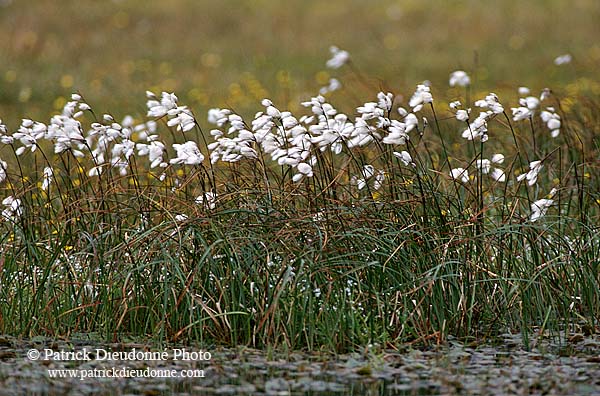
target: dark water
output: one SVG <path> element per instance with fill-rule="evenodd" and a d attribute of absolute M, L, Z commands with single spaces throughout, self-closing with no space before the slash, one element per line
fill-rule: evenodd
<path fill-rule="evenodd" d="M 50 360 L 27 358 L 32 349 L 43 352 L 47 348 L 57 351 L 73 352 L 102 348 L 108 351 L 150 351 L 146 345 L 93 343 L 88 340 L 64 341 L 39 340 L 31 341 L 0 337 L 0 395 L 128 395 L 378 395 L 529 394 L 549 394 L 600 395 L 600 340 L 598 336 L 578 336 L 563 340 L 538 340 L 530 351 L 525 349 L 518 335 L 506 335 L 493 345 L 465 345 L 452 341 L 441 347 L 400 351 L 373 349 L 358 354 L 332 355 L 313 353 L 272 353 L 243 348 L 210 350 L 210 360 L 173 360 L 173 348 L 165 348 L 165 359 L 148 361 L 140 355 L 131 360 L 98 361 L 93 356 L 87 360 Z M 143 376 L 128 378 L 115 378 L 91 374 L 105 373 L 112 369 L 154 373 L 172 371 L 178 378 L 158 378 Z M 49 373 L 56 370 L 76 370 L 74 377 L 54 378 Z M 197 378 L 180 378 L 182 372 Z M 90 373 L 82 378 L 81 372 Z"/>

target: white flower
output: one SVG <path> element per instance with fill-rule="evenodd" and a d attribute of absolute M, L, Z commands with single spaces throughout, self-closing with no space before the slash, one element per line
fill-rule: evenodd
<path fill-rule="evenodd" d="M 0 160 L 0 183 L 4 181 L 6 179 L 7 175 L 6 170 L 7 172 L 7 163 L 4 161 Z"/>
<path fill-rule="evenodd" d="M 182 222 L 187 220 L 188 218 L 188 216 L 184 214 L 179 214 L 175 216 L 175 220 L 178 222 Z"/>
<path fill-rule="evenodd" d="M 450 175 L 453 179 L 461 181 L 463 183 L 468 183 L 469 181 L 469 175 L 467 170 L 459 167 L 460 168 L 455 168 L 451 170 Z"/>
<path fill-rule="evenodd" d="M 5 124 L 3 124 L 1 118 L 0 121 L 0 143 L 9 145 L 13 143 L 14 142 L 14 138 L 12 136 L 6 135 L 8 131 L 8 129 Z"/>
<path fill-rule="evenodd" d="M 528 182 L 529 187 L 533 185 L 537 182 L 537 178 L 540 171 L 543 167 L 543 163 L 539 160 L 535 160 L 537 161 L 533 161 L 529 164 L 530 170 L 530 171 L 521 175 L 517 176 L 517 181 L 521 181 L 526 179 Z"/>
<path fill-rule="evenodd" d="M 47 126 L 44 124 L 39 122 L 35 122 L 29 119 L 23 119 L 21 125 L 16 133 L 13 134 L 12 137 L 19 140 L 24 146 L 18 148 L 15 152 L 18 156 L 22 155 L 28 147 L 33 153 L 37 148 L 37 141 L 44 138 L 47 132 Z"/>
<path fill-rule="evenodd" d="M 378 103 L 378 107 L 382 109 L 387 112 L 391 111 L 394 99 L 394 95 L 390 92 L 386 93 L 382 92 L 377 93 Z"/>
<path fill-rule="evenodd" d="M 134 152 L 135 145 L 134 142 L 128 139 L 124 139 L 119 143 L 115 144 L 112 149 L 112 155 L 113 161 L 117 160 L 123 155 L 127 161 Z"/>
<path fill-rule="evenodd" d="M 281 122 L 284 128 L 287 129 L 292 129 L 298 125 L 298 120 L 289 112 L 284 112 L 282 113 L 281 114 Z"/>
<path fill-rule="evenodd" d="M 218 127 L 222 127 L 228 120 L 228 117 L 231 113 L 232 112 L 228 109 L 213 108 L 208 110 L 208 121 L 209 123 L 217 125 Z"/>
<path fill-rule="evenodd" d="M 196 165 L 201 164 L 204 159 L 204 155 L 200 151 L 195 142 L 191 141 L 188 141 L 182 144 L 173 144 L 173 148 L 177 151 L 177 157 L 170 160 L 169 162 L 172 164 L 177 164 Z"/>
<path fill-rule="evenodd" d="M 487 119 L 493 115 L 493 112 L 489 111 L 485 112 L 481 112 L 479 116 L 469 125 L 469 127 L 462 132 L 462 137 L 468 140 L 473 140 L 479 137 L 483 143 L 488 140 L 487 130 Z"/>
<path fill-rule="evenodd" d="M 393 152 L 393 155 L 400 159 L 400 160 L 405 166 L 409 166 L 410 165 L 414 167 L 416 166 L 412 159 L 411 155 L 406 151 L 402 151 L 400 152 Z"/>
<path fill-rule="evenodd" d="M 385 113 L 384 109 L 380 108 L 377 103 L 373 102 L 368 102 L 363 105 L 357 108 L 357 112 L 362 115 L 360 116 L 365 120 L 369 120 L 378 118 L 383 117 Z"/>
<path fill-rule="evenodd" d="M 529 96 L 525 98 L 520 98 L 519 101 L 520 107 L 515 108 L 511 108 L 513 115 L 513 120 L 518 121 L 528 119 L 532 117 L 535 109 L 539 106 L 540 101 L 537 97 Z"/>
<path fill-rule="evenodd" d="M 355 119 L 354 128 L 347 145 L 351 148 L 356 147 L 360 147 L 365 146 L 372 142 L 381 140 L 381 136 L 378 132 L 376 127 L 369 125 L 364 118 L 360 117 Z"/>
<path fill-rule="evenodd" d="M 45 167 L 43 173 L 43 180 L 42 187 L 41 185 L 42 190 L 47 191 L 53 179 L 54 173 L 53 174 L 53 169 L 50 167 Z"/>
<path fill-rule="evenodd" d="M 121 123 L 122 126 L 128 128 L 130 128 L 134 126 L 134 118 L 130 115 L 126 115 L 123 119 Z"/>
<path fill-rule="evenodd" d="M 69 150 L 77 157 L 83 158 L 85 155 L 83 151 L 85 148 L 85 139 L 81 131 L 81 123 L 75 119 L 62 115 L 57 115 L 52 117 L 51 122 L 48 126 L 46 137 L 49 139 L 54 141 L 54 152 L 58 154 L 63 152 Z"/>
<path fill-rule="evenodd" d="M 545 122 L 548 128 L 551 132 L 551 137 L 555 138 L 560 134 L 561 121 L 560 116 L 554 112 L 554 107 L 548 107 L 546 110 L 541 112 L 540 115 L 541 119 Z"/>
<path fill-rule="evenodd" d="M 489 159 L 478 159 L 476 162 L 476 168 L 480 170 L 482 174 L 488 174 L 490 170 L 491 166 L 491 163 Z"/>
<path fill-rule="evenodd" d="M 162 92 L 160 102 L 152 92 L 147 91 L 147 97 L 150 99 L 147 101 L 147 105 L 148 111 L 147 116 L 150 117 L 160 118 L 164 116 L 171 110 L 177 108 L 177 102 L 178 98 L 172 93 Z"/>
<path fill-rule="evenodd" d="M 549 98 L 551 94 L 551 90 L 548 88 L 544 88 L 541 93 L 540 96 L 540 101 L 543 101 Z"/>
<path fill-rule="evenodd" d="M 476 167 L 480 170 L 482 174 L 489 174 L 491 178 L 498 182 L 505 182 L 506 176 L 503 170 L 496 168 L 491 167 L 492 164 L 501 164 L 504 160 L 504 156 L 501 154 L 494 154 L 491 160 L 487 159 L 478 159 L 475 163 Z"/>
<path fill-rule="evenodd" d="M 314 222 L 320 222 L 326 220 L 327 216 L 325 211 L 320 211 L 311 216 Z"/>
<path fill-rule="evenodd" d="M 79 117 L 84 113 L 82 111 L 91 110 L 91 107 L 86 103 L 82 101 L 83 99 L 80 94 L 74 93 L 71 96 L 71 101 L 67 102 L 63 107 L 61 117 L 74 119 Z M 75 110 L 79 109 L 79 111 Z"/>
<path fill-rule="evenodd" d="M 297 166 L 298 171 L 303 174 L 309 177 L 312 177 L 313 175 L 313 171 L 312 166 L 306 163 L 299 163 Z"/>
<path fill-rule="evenodd" d="M 540 101 L 538 98 L 531 96 L 527 96 L 529 97 L 519 99 L 519 104 L 522 106 L 526 107 L 531 110 L 535 110 L 539 105 Z"/>
<path fill-rule="evenodd" d="M 376 127 L 382 129 L 388 128 L 392 122 L 388 117 L 392 108 L 394 97 L 392 93 L 379 92 L 377 96 L 377 102 L 368 102 L 357 108 L 357 112 L 361 114 L 361 119 L 365 121 L 373 119 L 377 119 Z M 404 109 L 399 108 L 398 110 L 401 115 Z"/>
<path fill-rule="evenodd" d="M 292 179 L 295 183 L 301 180 L 305 177 L 313 177 L 313 167 L 309 164 L 304 162 L 300 162 L 296 167 L 299 173 L 295 174 Z"/>
<path fill-rule="evenodd" d="M 466 72 L 462 71 L 463 70 L 459 70 L 452 73 L 451 74 L 449 80 L 449 85 L 452 87 L 456 86 L 465 87 L 469 85 L 470 83 L 470 79 Z"/>
<path fill-rule="evenodd" d="M 335 91 L 341 88 L 342 86 L 341 82 L 337 79 L 335 78 L 331 78 L 327 86 L 321 88 L 318 92 L 322 95 L 328 94 L 327 93 Z"/>
<path fill-rule="evenodd" d="M 405 133 L 406 132 L 407 133 L 411 131 L 417 127 L 418 125 L 418 120 L 416 116 L 414 114 L 410 113 L 411 114 L 406 115 L 403 120 L 406 127 Z"/>
<path fill-rule="evenodd" d="M 281 111 L 272 105 L 270 105 L 266 107 L 266 114 L 271 117 L 274 118 L 278 119 L 282 118 L 282 114 Z"/>
<path fill-rule="evenodd" d="M 515 121 L 519 121 L 528 119 L 532 117 L 533 113 L 529 108 L 525 107 L 519 107 L 515 108 L 511 108 L 511 109 L 513 116 L 513 120 Z"/>
<path fill-rule="evenodd" d="M 77 112 L 77 115 L 76 112 L 77 104 L 79 104 L 75 101 L 69 101 L 64 105 L 62 113 L 63 116 L 71 118 L 76 118 L 82 114 L 81 112 Z"/>
<path fill-rule="evenodd" d="M 301 105 L 305 107 L 311 107 L 312 113 L 316 116 L 325 116 L 332 117 L 337 114 L 337 110 L 330 104 L 325 102 L 325 98 L 321 95 L 316 96 L 318 97 L 313 97 L 310 101 L 302 102 Z"/>
<path fill-rule="evenodd" d="M 522 86 L 518 88 L 518 93 L 523 96 L 531 94 L 530 93 L 530 89 L 528 87 Z"/>
<path fill-rule="evenodd" d="M 464 122 L 468 120 L 469 119 L 469 115 L 470 109 L 466 110 L 462 109 L 461 110 L 457 110 L 456 115 L 457 120 L 460 121 Z"/>
<path fill-rule="evenodd" d="M 246 130 L 244 122 L 238 115 L 232 114 L 228 117 L 230 125 L 227 138 L 222 131 L 217 129 L 210 130 L 210 133 L 216 141 L 208 145 L 210 155 L 211 163 L 215 164 L 220 160 L 227 162 L 236 162 L 246 158 L 257 158 L 258 154 L 252 146 L 254 142 L 263 142 L 266 140 L 276 140 L 270 131 L 274 124 L 270 116 L 260 113 L 259 117 L 261 121 L 253 120 L 253 125 L 257 128 L 255 133 Z M 290 121 L 290 117 L 286 117 L 281 119 L 283 126 L 295 124 L 294 120 Z M 272 103 L 265 99 L 262 103 Z"/>
<path fill-rule="evenodd" d="M 491 159 L 491 162 L 497 164 L 501 164 L 503 163 L 505 158 L 503 154 L 494 154 Z"/>
<path fill-rule="evenodd" d="M 412 107 L 412 112 L 417 112 L 421 110 L 424 104 L 433 102 L 433 98 L 430 92 L 430 87 L 424 84 L 419 84 L 415 92 L 412 96 L 409 102 L 409 106 Z"/>
<path fill-rule="evenodd" d="M 141 143 L 136 144 L 139 156 L 143 156 L 148 155 L 150 163 L 151 161 L 150 167 L 154 168 L 158 166 L 163 168 L 169 166 L 163 159 L 164 152 L 165 148 L 163 143 L 158 141 L 152 141 L 147 144 Z"/>
<path fill-rule="evenodd" d="M 572 60 L 572 56 L 569 54 L 565 54 L 559 56 L 554 59 L 554 64 L 558 66 L 561 65 L 570 63 Z"/>
<path fill-rule="evenodd" d="M 479 100 L 475 102 L 475 106 L 489 109 L 491 111 L 495 114 L 499 114 L 503 113 L 504 109 L 500 103 L 497 95 L 493 93 L 489 93 L 485 98 L 486 99 Z"/>
<path fill-rule="evenodd" d="M 330 52 L 332 56 L 327 62 L 326 65 L 328 68 L 337 69 L 344 65 L 349 59 L 349 52 L 342 50 L 335 46 L 330 46 Z"/>
<path fill-rule="evenodd" d="M 317 125 L 311 126 L 310 129 L 314 136 L 310 140 L 311 143 L 317 145 L 323 151 L 329 147 L 332 152 L 336 154 L 340 154 L 346 141 L 351 137 L 354 130 L 354 124 L 348 120 L 348 117 L 344 114 L 337 114 L 332 121 L 324 119 Z"/>
<path fill-rule="evenodd" d="M 134 126 L 133 130 L 138 133 L 139 140 L 144 140 L 148 142 L 158 140 L 159 136 L 155 134 L 157 129 L 157 123 L 153 120 L 148 121 Z"/>
<path fill-rule="evenodd" d="M 195 124 L 195 120 L 190 110 L 184 107 L 180 108 L 181 110 L 176 116 L 170 119 L 167 123 L 169 127 L 177 126 L 178 131 L 186 132 L 194 128 Z"/>
<path fill-rule="evenodd" d="M 404 145 L 409 138 L 406 130 L 407 130 L 406 124 L 401 122 L 397 120 L 390 120 L 390 124 L 388 128 L 389 134 L 383 138 L 382 142 L 385 144 L 396 145 Z"/>
<path fill-rule="evenodd" d="M 382 186 L 385 179 L 385 174 L 383 170 L 379 170 L 375 176 L 375 180 L 373 186 L 374 190 L 379 190 Z"/>
<path fill-rule="evenodd" d="M 13 197 L 14 196 L 8 196 L 1 202 L 5 207 L 1 214 L 1 217 L 9 221 L 14 221 L 22 215 L 22 211 L 21 200 Z"/>
<path fill-rule="evenodd" d="M 490 175 L 495 181 L 500 182 L 505 182 L 506 180 L 506 175 L 504 171 L 500 169 L 496 168 L 495 167 L 492 171 L 492 172 Z"/>
<path fill-rule="evenodd" d="M 258 157 L 255 149 L 251 147 L 254 136 L 250 131 L 240 131 L 238 137 L 232 139 L 227 137 L 221 137 L 215 136 L 216 141 L 208 145 L 208 148 L 210 152 L 211 163 L 215 164 L 220 160 L 227 162 L 237 162 L 245 158 L 253 159 Z"/>
<path fill-rule="evenodd" d="M 205 192 L 204 194 L 200 195 L 195 199 L 195 203 L 199 205 L 203 205 L 205 209 L 215 209 L 216 205 L 217 194 L 212 192 Z"/>
<path fill-rule="evenodd" d="M 361 190 L 366 187 L 371 180 L 373 180 L 373 189 L 376 190 L 380 189 L 385 179 L 385 174 L 383 170 L 377 170 L 371 165 L 365 165 L 361 171 L 362 178 L 358 178 L 354 175 L 351 181 L 354 185 L 355 183 L 360 191 Z"/>
<path fill-rule="evenodd" d="M 553 204 L 554 200 L 552 199 L 544 199 L 546 198 L 537 200 L 531 204 L 531 210 L 532 212 L 530 218 L 530 222 L 534 222 L 545 215 L 549 207 Z"/>

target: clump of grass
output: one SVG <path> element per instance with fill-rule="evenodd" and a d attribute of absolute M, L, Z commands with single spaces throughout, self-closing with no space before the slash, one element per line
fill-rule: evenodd
<path fill-rule="evenodd" d="M 275 346 L 343 351 L 369 344 L 389 345 L 442 342 L 449 336 L 487 338 L 499 332 L 517 330 L 530 337 L 534 330 L 567 331 L 575 325 L 597 326 L 600 312 L 598 216 L 599 196 L 595 170 L 599 144 L 594 134 L 600 112 L 597 103 L 583 98 L 567 109 L 561 96 L 543 92 L 543 101 L 527 96 L 510 116 L 494 93 L 475 103 L 484 110 L 479 115 L 456 102 L 448 109 L 435 108 L 430 86 L 420 84 L 407 104 L 397 103 L 395 94 L 380 92 L 376 100 L 358 107 L 355 119 L 337 110 L 321 95 L 306 102 L 307 114 L 297 118 L 265 98 L 263 108 L 250 123 L 229 109 L 211 109 L 208 120 L 218 128 L 204 132 L 192 111 L 170 93 L 148 94 L 149 121 L 136 122 L 130 116 L 118 123 L 109 115 L 97 115 L 78 93 L 48 125 L 25 120 L 15 134 L 2 129 L 2 193 L 4 198 L 0 236 L 0 332 L 29 336 L 39 334 L 66 337 L 73 333 L 98 332 L 108 340 L 130 335 L 164 341 L 197 341 L 230 345 Z M 343 66 L 349 56 L 334 48 L 335 66 Z"/>

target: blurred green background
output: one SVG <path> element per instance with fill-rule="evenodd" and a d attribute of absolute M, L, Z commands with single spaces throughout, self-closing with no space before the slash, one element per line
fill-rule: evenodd
<path fill-rule="evenodd" d="M 109 112 L 118 118 L 128 114 L 145 114 L 145 89 L 173 91 L 203 119 L 207 108 L 218 106 L 231 107 L 243 114 L 252 114 L 259 109 L 258 100 L 268 96 L 281 108 L 296 110 L 299 102 L 314 94 L 333 76 L 340 78 L 347 88 L 334 94 L 334 104 L 344 100 L 350 105 L 360 105 L 382 88 L 409 96 L 417 83 L 427 79 L 432 81 L 434 96 L 445 96 L 449 72 L 458 69 L 467 70 L 474 78 L 474 92 L 511 92 L 511 102 L 517 97 L 515 87 L 526 84 L 536 91 L 547 86 L 600 95 L 597 73 L 600 68 L 600 0 L 464 1 L 384 0 L 375 1 L 241 0 L 0 0 L 0 117 L 14 130 L 23 116 L 45 121 L 61 107 L 71 92 L 80 91 L 97 112 Z M 349 51 L 355 65 L 369 82 L 363 85 L 349 69 L 325 70 L 331 44 Z M 565 53 L 573 54 L 573 63 L 559 67 L 553 64 L 554 57 Z"/>

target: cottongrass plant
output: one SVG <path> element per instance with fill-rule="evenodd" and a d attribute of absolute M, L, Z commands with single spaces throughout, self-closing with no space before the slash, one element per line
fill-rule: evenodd
<path fill-rule="evenodd" d="M 524 96 L 512 109 L 492 92 L 470 104 L 465 98 L 472 82 L 465 70 L 452 73 L 449 82 L 455 94 L 446 105 L 434 98 L 435 89 L 426 82 L 418 85 L 406 104 L 392 92 L 380 92 L 348 114 L 339 110 L 325 95 L 343 88 L 338 79 L 304 102 L 302 114 L 292 114 L 265 98 L 252 120 L 229 109 L 211 108 L 206 123 L 172 93 L 147 93 L 147 118 L 115 120 L 113 116 L 97 114 L 80 94 L 74 94 L 61 112 L 46 124 L 25 118 L 15 132 L 0 124 L 0 177 L 2 200 L 0 228 L 0 332 L 27 336 L 42 334 L 63 338 L 78 333 L 97 333 L 102 339 L 149 338 L 157 341 L 343 350 L 369 345 L 397 346 L 403 343 L 440 343 L 450 335 L 467 339 L 484 339 L 506 331 L 521 331 L 527 338 L 597 327 L 600 313 L 597 162 L 600 113 L 597 102 L 587 99 L 565 110 L 560 97 L 547 90 L 535 98 L 525 86 L 517 91 Z M 336 70 L 350 63 L 350 54 L 333 46 L 328 66 Z"/>

